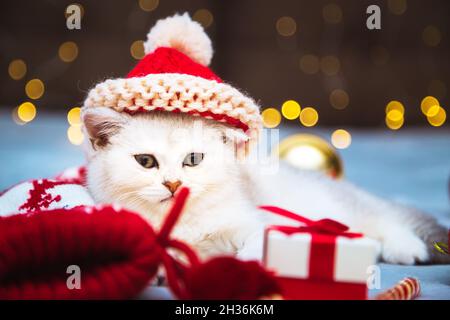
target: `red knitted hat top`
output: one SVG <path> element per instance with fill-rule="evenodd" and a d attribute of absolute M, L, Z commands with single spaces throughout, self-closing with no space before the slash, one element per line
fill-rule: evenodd
<path fill-rule="evenodd" d="M 89 93 L 85 101 L 83 109 L 99 107 L 110 107 L 117 111 L 130 113 L 155 111 L 181 112 L 218 121 L 242 130 L 250 140 L 255 140 L 261 130 L 262 124 L 259 108 L 252 99 L 246 96 L 235 88 L 223 82 L 208 66 L 212 58 L 213 52 L 211 42 L 201 26 L 186 14 L 174 16 L 158 21 L 148 34 L 144 46 L 146 55 L 128 74 L 126 78 L 110 79 L 96 85 Z"/>

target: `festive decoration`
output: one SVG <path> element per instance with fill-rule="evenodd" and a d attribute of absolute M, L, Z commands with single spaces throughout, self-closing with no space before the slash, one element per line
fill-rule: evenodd
<path fill-rule="evenodd" d="M 175 296 L 182 299 L 254 299 L 270 297 L 281 293 L 275 277 L 256 262 L 243 262 L 231 257 L 220 257 L 201 263 L 192 249 L 184 243 L 170 238 L 169 234 L 181 213 L 189 191 L 185 187 L 178 193 L 162 227 L 158 233 L 139 215 L 115 206 L 93 206 L 93 201 L 88 192 L 82 185 L 85 180 L 85 168 L 68 169 L 55 180 L 42 179 L 18 184 L 0 194 L 0 258 L 2 262 L 0 270 L 0 299 L 114 299 L 133 298 L 144 289 L 155 275 L 161 265 L 164 269 L 168 285 Z M 186 257 L 184 264 L 169 254 L 168 249 L 174 250 Z M 79 270 L 79 280 L 71 284 L 71 275 L 68 270 Z"/>
<path fill-rule="evenodd" d="M 320 171 L 334 178 L 340 178 L 343 174 L 343 168 L 341 159 L 333 147 L 320 137 L 308 134 L 295 134 L 281 141 L 274 151 L 279 157 L 295 167 L 306 170 L 315 170 Z"/>
<path fill-rule="evenodd" d="M 433 245 L 436 250 L 442 254 L 445 254 L 450 255 L 450 228 L 448 231 L 448 242 L 447 244 L 442 242 L 434 242 Z"/>
<path fill-rule="evenodd" d="M 89 108 L 104 107 L 110 107 L 120 112 L 134 113 L 158 110 L 172 112 L 181 112 L 214 120 L 228 124 L 243 131 L 247 139 L 254 141 L 258 135 L 262 125 L 262 121 L 259 108 L 254 101 L 223 81 L 207 67 L 212 59 L 213 52 L 211 42 L 201 26 L 196 22 L 192 21 L 188 15 L 184 14 L 171 17 L 158 21 L 148 34 L 144 46 L 146 56 L 134 67 L 125 79 L 111 79 L 99 84 L 90 91 L 83 107 L 84 111 Z"/>
<path fill-rule="evenodd" d="M 386 291 L 382 293 L 377 295 L 375 299 L 378 300 L 413 300 L 419 297 L 421 289 L 420 288 L 420 283 L 418 279 L 414 278 L 405 278 L 394 286 Z"/>
<path fill-rule="evenodd" d="M 379 251 L 379 245 L 376 241 L 366 238 L 362 234 L 349 232 L 348 227 L 336 221 L 329 219 L 313 221 L 286 210 L 277 207 L 265 206 L 262 209 L 300 223 L 300 226 L 273 225 L 266 228 L 264 240 L 264 265 L 269 269 L 275 271 L 278 278 L 285 299 L 367 299 L 367 268 L 375 264 Z"/>

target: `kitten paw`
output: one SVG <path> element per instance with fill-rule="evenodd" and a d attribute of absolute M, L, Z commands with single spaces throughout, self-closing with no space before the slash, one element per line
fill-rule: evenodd
<path fill-rule="evenodd" d="M 429 258 L 429 256 L 426 245 L 421 239 L 411 232 L 407 231 L 397 232 L 394 237 L 389 237 L 385 238 L 383 244 L 382 257 L 385 262 L 396 264 L 412 265 L 418 262 L 426 262 Z"/>

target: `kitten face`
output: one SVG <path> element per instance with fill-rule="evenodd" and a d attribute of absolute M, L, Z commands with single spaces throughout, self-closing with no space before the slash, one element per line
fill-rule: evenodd
<path fill-rule="evenodd" d="M 151 208 L 152 212 L 162 213 L 166 212 L 173 196 L 183 186 L 189 187 L 191 192 L 190 201 L 194 202 L 215 189 L 223 187 L 231 177 L 236 174 L 236 162 L 234 154 L 234 143 L 225 139 L 225 126 L 190 116 L 155 113 L 129 116 L 115 113 L 112 118 L 104 117 L 104 122 L 98 121 L 93 123 L 102 123 L 103 127 L 97 135 L 102 138 L 100 145 L 90 151 L 90 158 L 88 168 L 88 185 L 97 201 L 110 203 L 115 202 L 121 204 L 130 209 L 140 211 L 144 208 Z M 92 124 L 88 124 L 85 117 L 85 125 L 92 130 Z M 110 133 L 107 132 L 108 128 L 114 130 Z"/>

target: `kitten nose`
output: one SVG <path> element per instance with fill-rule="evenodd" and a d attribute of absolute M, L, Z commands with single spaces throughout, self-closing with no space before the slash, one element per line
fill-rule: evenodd
<path fill-rule="evenodd" d="M 177 189 L 181 186 L 182 182 L 179 180 L 175 180 L 177 181 L 166 181 L 162 183 L 173 195 Z"/>

